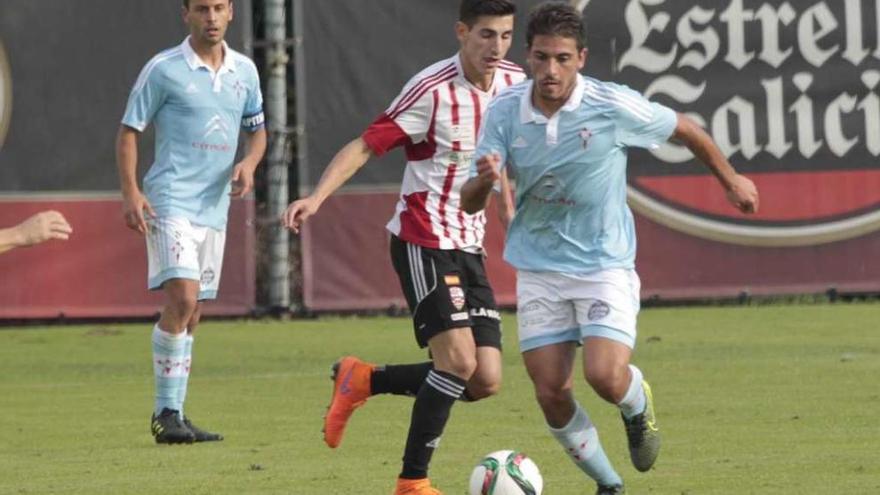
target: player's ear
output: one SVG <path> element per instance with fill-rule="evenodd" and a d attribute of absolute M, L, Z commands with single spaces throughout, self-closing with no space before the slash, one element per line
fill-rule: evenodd
<path fill-rule="evenodd" d="M 460 43 L 464 43 L 465 40 L 471 28 L 465 23 L 458 20 L 455 25 L 455 31 L 456 37 Z"/>
<path fill-rule="evenodd" d="M 585 65 L 589 55 L 589 51 L 588 48 L 584 47 L 585 48 L 581 49 L 578 56 L 579 60 L 579 70 L 584 68 Z"/>

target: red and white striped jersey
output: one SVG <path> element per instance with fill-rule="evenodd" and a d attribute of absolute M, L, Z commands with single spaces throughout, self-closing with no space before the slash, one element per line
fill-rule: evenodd
<path fill-rule="evenodd" d="M 486 220 L 484 211 L 471 216 L 460 209 L 460 189 L 469 178 L 471 164 L 483 115 L 492 97 L 501 90 L 525 79 L 525 73 L 519 66 L 503 60 L 496 70 L 492 89 L 483 92 L 467 80 L 460 62 L 460 55 L 456 54 L 421 71 L 406 84 L 400 94 L 382 114 L 367 128 L 362 137 L 377 157 L 398 146 L 405 146 L 407 161 L 395 215 L 387 225 L 388 230 L 406 242 L 437 249 L 458 249 L 470 252 L 481 252 Z"/>

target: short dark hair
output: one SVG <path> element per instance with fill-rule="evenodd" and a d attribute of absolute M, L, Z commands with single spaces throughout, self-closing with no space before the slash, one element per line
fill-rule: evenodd
<path fill-rule="evenodd" d="M 535 36 L 542 35 L 556 36 L 574 39 L 577 43 L 578 51 L 586 47 L 586 33 L 582 16 L 573 6 L 566 2 L 551 1 L 540 4 L 530 12 L 526 34 L 529 49 Z"/>
<path fill-rule="evenodd" d="M 459 17 L 459 21 L 471 27 L 475 24 L 478 18 L 482 16 L 506 16 L 515 14 L 516 10 L 515 4 L 509 0 L 462 0 L 460 6 Z"/>
<path fill-rule="evenodd" d="M 190 0 L 182 0 L 183 6 L 184 7 L 188 9 L 189 9 L 190 4 Z M 229 0 L 229 1 L 230 6 L 233 2 L 233 0 Z"/>

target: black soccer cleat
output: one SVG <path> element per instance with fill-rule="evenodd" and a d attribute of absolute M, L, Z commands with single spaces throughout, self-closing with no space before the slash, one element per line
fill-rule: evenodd
<path fill-rule="evenodd" d="M 194 436 L 194 442 L 205 442 L 222 441 L 224 438 L 222 434 L 208 432 L 194 425 L 188 417 L 184 416 L 183 420 L 183 424 Z"/>
<path fill-rule="evenodd" d="M 622 485 L 618 485 L 608 486 L 598 485 L 596 495 L 625 495 L 625 489 Z"/>
<path fill-rule="evenodd" d="M 186 444 L 193 443 L 196 439 L 194 433 L 188 428 L 182 422 L 178 411 L 167 408 L 163 408 L 158 416 L 154 413 L 151 418 L 151 430 L 157 444 Z"/>
<path fill-rule="evenodd" d="M 647 382 L 643 380 L 642 384 L 646 398 L 646 406 L 643 412 L 630 418 L 622 417 L 627 435 L 631 460 L 634 466 L 638 471 L 645 472 L 651 469 L 659 454 L 661 442 L 655 416 L 653 399 L 651 389 Z"/>

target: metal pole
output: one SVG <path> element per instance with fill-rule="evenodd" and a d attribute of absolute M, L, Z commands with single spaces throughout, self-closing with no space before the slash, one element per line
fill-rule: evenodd
<path fill-rule="evenodd" d="M 289 60 L 285 43 L 286 37 L 285 0 L 264 0 L 267 49 L 266 54 L 267 59 L 266 68 L 268 74 L 265 104 L 268 131 L 270 139 L 267 161 L 268 165 L 267 177 L 268 181 L 267 210 L 268 217 L 273 220 L 278 219 L 285 210 L 288 203 L 288 165 L 286 161 L 288 134 L 287 111 L 287 64 Z M 269 250 L 268 303 L 270 310 L 285 312 L 289 310 L 290 305 L 289 246 L 288 232 L 276 224 L 270 231 L 267 246 Z"/>

